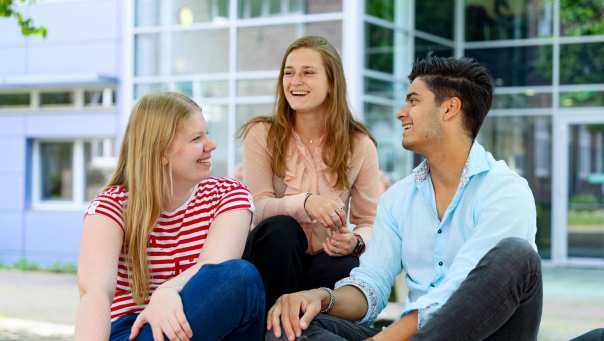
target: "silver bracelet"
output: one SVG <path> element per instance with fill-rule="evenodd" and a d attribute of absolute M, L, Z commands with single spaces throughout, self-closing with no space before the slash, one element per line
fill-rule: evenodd
<path fill-rule="evenodd" d="M 336 300 L 335 294 L 334 290 L 331 289 L 326 287 L 322 287 L 319 289 L 322 289 L 326 291 L 328 293 L 329 297 L 329 303 L 326 308 L 322 309 L 321 310 L 322 313 L 329 313 L 330 310 L 335 306 Z"/>

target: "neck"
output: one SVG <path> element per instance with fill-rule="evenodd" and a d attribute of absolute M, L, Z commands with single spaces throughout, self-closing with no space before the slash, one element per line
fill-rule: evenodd
<path fill-rule="evenodd" d="M 172 196 L 163 209 L 169 212 L 174 210 L 181 206 L 190 196 L 193 190 L 194 185 L 188 184 L 183 184 L 181 181 L 180 183 L 175 180 L 173 186 L 174 184 Z"/>
<path fill-rule="evenodd" d="M 319 110 L 316 110 L 308 112 L 303 112 L 295 111 L 295 131 L 306 140 L 314 140 L 318 139 L 324 135 L 325 127 L 325 123 L 324 119 L 325 115 Z"/>
<path fill-rule="evenodd" d="M 445 139 L 432 146 L 430 151 L 425 154 L 429 164 L 431 178 L 435 187 L 442 187 L 452 189 L 458 188 L 457 187 L 466 162 L 473 142 L 469 139 L 461 139 L 457 138 L 453 140 Z"/>

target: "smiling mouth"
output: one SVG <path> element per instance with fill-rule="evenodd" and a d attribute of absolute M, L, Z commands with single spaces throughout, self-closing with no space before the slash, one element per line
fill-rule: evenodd
<path fill-rule="evenodd" d="M 293 96 L 298 97 L 302 97 L 307 95 L 311 92 L 308 91 L 294 90 L 289 93 Z"/>
<path fill-rule="evenodd" d="M 198 165 L 199 164 L 206 165 L 211 165 L 211 159 L 201 159 L 197 160 Z"/>
<path fill-rule="evenodd" d="M 403 128 L 405 132 L 406 131 L 412 128 L 413 124 L 411 123 L 406 123 L 408 124 L 403 124 Z"/>

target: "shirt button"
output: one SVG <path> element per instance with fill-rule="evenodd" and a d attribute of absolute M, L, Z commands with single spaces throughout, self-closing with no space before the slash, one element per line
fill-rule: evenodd
<path fill-rule="evenodd" d="M 436 286 L 432 283 L 431 282 L 430 287 L 434 287 Z"/>
<path fill-rule="evenodd" d="M 437 264 L 440 266 L 443 266 L 444 263 L 441 261 Z"/>
<path fill-rule="evenodd" d="M 438 229 L 437 232 L 439 234 L 443 233 L 442 232 L 442 229 Z"/>

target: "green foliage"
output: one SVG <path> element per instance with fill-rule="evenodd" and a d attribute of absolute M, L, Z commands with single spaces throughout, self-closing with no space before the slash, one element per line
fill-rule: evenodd
<path fill-rule="evenodd" d="M 575 207 L 585 207 L 589 206 L 590 207 L 598 205 L 598 201 L 597 197 L 593 194 L 575 194 L 577 195 L 573 195 L 570 199 L 570 206 L 574 208 Z"/>
<path fill-rule="evenodd" d="M 25 258 L 20 258 L 13 266 L 14 269 L 22 271 L 36 271 L 40 270 L 40 266 L 39 265 L 32 262 L 31 262 Z"/>
<path fill-rule="evenodd" d="M 5 264 L 0 262 L 0 269 L 3 270 L 35 271 L 44 271 L 56 273 L 70 273 L 74 274 L 77 272 L 77 268 L 76 264 L 72 263 L 67 263 L 55 262 L 51 265 L 47 267 L 44 267 L 36 263 L 30 261 L 26 258 L 22 257 L 13 264 Z"/>
<path fill-rule="evenodd" d="M 590 35 L 604 34 L 604 8 L 601 0 L 560 0 L 560 22 L 563 24 L 561 30 L 563 35 L 569 36 Z"/>
<path fill-rule="evenodd" d="M 16 18 L 21 29 L 21 31 L 24 36 L 37 35 L 45 38 L 48 34 L 46 27 L 43 26 L 35 27 L 32 18 L 25 18 L 22 13 L 15 10 L 14 7 L 18 1 L 12 0 L 0 0 L 0 17 L 12 17 Z M 19 0 L 18 2 L 23 4 L 28 3 L 32 3 L 32 1 Z"/>
<path fill-rule="evenodd" d="M 572 231 L 572 226 L 580 225 L 584 226 L 589 225 L 604 225 L 604 210 L 585 210 L 569 209 L 568 214 L 568 224 Z"/>

